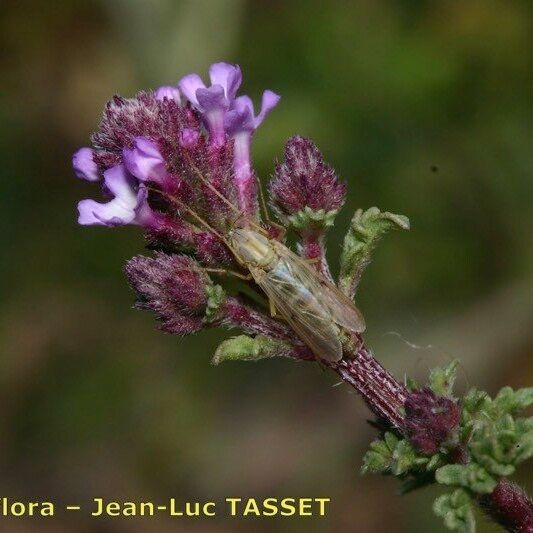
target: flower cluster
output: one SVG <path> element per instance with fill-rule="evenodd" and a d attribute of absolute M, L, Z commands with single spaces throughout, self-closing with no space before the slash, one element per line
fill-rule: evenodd
<path fill-rule="evenodd" d="M 152 92 L 142 92 L 131 98 L 116 96 L 107 104 L 98 129 L 92 136 L 92 146 L 79 149 L 73 156 L 74 173 L 82 180 L 100 183 L 106 203 L 88 199 L 78 203 L 79 224 L 113 226 L 133 224 L 142 227 L 155 257 L 138 256 L 129 261 L 125 270 L 130 284 L 138 295 L 137 308 L 152 310 L 161 322 L 163 331 L 183 335 L 213 326 L 237 327 L 250 335 L 272 340 L 276 344 L 269 345 L 262 341 L 261 347 L 300 359 L 313 359 L 311 352 L 282 321 L 271 318 L 254 304 L 244 300 L 242 296 L 232 297 L 211 281 L 208 269 L 222 275 L 224 269 L 240 269 L 225 237 L 237 225 L 261 225 L 268 231 L 275 232 L 275 225 L 260 216 L 259 185 L 251 164 L 251 144 L 254 132 L 281 98 L 269 89 L 263 92 L 260 112 L 256 114 L 251 97 L 237 94 L 242 81 L 241 68 L 225 63 L 215 63 L 209 69 L 210 85 L 206 85 L 198 74 L 185 75 L 175 86 L 163 86 Z M 282 222 L 286 219 L 282 209 L 330 212 L 339 208 L 344 200 L 345 189 L 311 141 L 296 137 L 287 142 L 285 163 L 278 166 L 278 174 L 271 186 L 272 203 Z"/>
<path fill-rule="evenodd" d="M 99 129 L 92 137 L 93 148 L 80 148 L 73 156 L 74 171 L 79 178 L 93 182 L 102 181 L 102 191 L 109 200 L 106 204 L 84 199 L 79 204 L 79 224 L 113 226 L 127 224 L 140 224 L 154 237 L 159 236 L 163 240 L 177 240 L 179 244 L 202 248 L 204 257 L 215 258 L 221 253 L 206 235 L 198 235 L 198 220 L 190 221 L 190 214 L 184 206 L 193 208 L 217 229 L 225 230 L 236 216 L 212 189 L 218 190 L 245 216 L 257 218 L 257 185 L 250 160 L 250 146 L 253 133 L 280 98 L 271 91 L 264 91 L 261 110 L 256 117 L 251 99 L 247 96 L 236 96 L 242 80 L 240 67 L 216 62 L 210 69 L 211 84 L 208 88 L 197 74 L 186 75 L 176 86 L 164 86 L 153 92 L 143 92 L 132 98 L 114 97 L 107 105 Z M 173 211 L 180 211 L 179 219 L 168 215 Z M 208 181 L 213 186 L 208 191 L 202 180 Z M 168 205 L 171 196 L 175 205 Z"/>

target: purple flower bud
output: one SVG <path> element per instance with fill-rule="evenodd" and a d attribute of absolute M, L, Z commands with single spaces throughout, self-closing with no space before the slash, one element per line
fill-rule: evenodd
<path fill-rule="evenodd" d="M 75 152 L 72 158 L 72 163 L 74 171 L 77 177 L 89 181 L 98 181 L 100 178 L 98 171 L 97 165 L 93 158 L 93 150 L 90 148 L 84 147 Z"/>
<path fill-rule="evenodd" d="M 169 100 L 173 100 L 179 105 L 181 101 L 180 93 L 178 88 L 173 86 L 162 86 L 157 89 L 154 93 L 155 98 L 158 100 L 162 100 L 166 99 Z"/>
<path fill-rule="evenodd" d="M 215 266 L 224 265 L 234 265 L 234 260 L 233 256 L 225 245 L 217 236 L 210 232 L 205 231 L 196 233 L 193 235 L 195 250 L 198 258 L 202 263 Z"/>
<path fill-rule="evenodd" d="M 441 446 L 449 439 L 459 426 L 460 418 L 460 409 L 457 402 L 449 398 L 437 396 L 428 387 L 416 391 L 410 392 L 405 402 L 405 423 L 404 427 L 415 449 L 422 454 L 431 455 L 437 452 Z"/>
<path fill-rule="evenodd" d="M 204 327 L 204 319 L 208 304 L 207 289 L 210 282 L 208 277 L 196 261 L 186 256 L 157 253 L 154 258 L 142 256 L 137 256 L 128 261 L 125 270 L 130 285 L 139 295 L 139 299 L 135 306 L 139 309 L 152 310 L 162 323 L 161 329 L 168 333 L 184 335 L 198 331 Z"/>
<path fill-rule="evenodd" d="M 346 192 L 346 185 L 338 180 L 332 167 L 324 162 L 322 155 L 314 143 L 310 140 L 296 135 L 287 141 L 285 149 L 285 159 L 283 163 L 278 163 L 269 187 L 272 200 L 276 208 L 283 214 L 289 216 L 297 213 L 307 207 L 315 211 L 321 210 L 328 211 L 338 210 L 344 204 Z"/>
<path fill-rule="evenodd" d="M 200 134 L 198 130 L 191 128 L 185 128 L 180 132 L 179 139 L 180 146 L 186 149 L 190 149 L 194 148 L 197 144 L 199 140 Z"/>
<path fill-rule="evenodd" d="M 124 164 L 129 172 L 141 181 L 146 182 L 150 181 L 163 184 L 167 175 L 166 165 L 157 145 L 155 142 L 143 137 L 136 137 L 133 149 L 123 148 L 123 156 Z"/>
<path fill-rule="evenodd" d="M 108 203 L 100 203 L 90 199 L 83 200 L 78 203 L 79 216 L 78 221 L 80 225 L 98 225 L 113 226 L 129 224 L 147 224 L 153 216 L 146 202 L 146 190 L 143 186 L 139 186 L 136 180 L 126 170 L 123 165 L 117 165 L 104 172 L 104 183 L 105 191 L 114 197 Z"/>

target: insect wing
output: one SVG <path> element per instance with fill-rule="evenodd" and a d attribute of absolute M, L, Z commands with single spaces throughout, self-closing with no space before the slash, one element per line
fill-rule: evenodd
<path fill-rule="evenodd" d="M 334 362 L 342 359 L 342 348 L 337 329 L 331 319 L 330 313 L 318 300 L 316 294 L 311 291 L 299 279 L 297 266 L 291 261 L 286 258 L 280 258 L 275 268 L 267 272 L 262 271 L 259 275 L 252 270 L 256 282 L 264 291 L 279 312 L 318 358 Z"/>
<path fill-rule="evenodd" d="M 337 324 L 355 333 L 360 333 L 364 331 L 366 327 L 363 315 L 350 299 L 333 285 L 325 280 L 322 276 L 300 257 L 295 254 L 281 243 L 275 241 L 275 246 L 278 256 L 285 258 L 293 265 L 293 269 L 295 276 L 301 284 L 308 288 L 308 290 L 318 298 L 322 305 L 328 309 L 331 315 L 331 319 Z"/>
<path fill-rule="evenodd" d="M 326 307 L 330 310 L 333 320 L 338 324 L 355 333 L 361 333 L 366 329 L 365 320 L 362 314 L 349 298 L 344 295 L 340 290 L 324 281 L 320 283 L 322 287 L 321 296 L 321 300 Z"/>

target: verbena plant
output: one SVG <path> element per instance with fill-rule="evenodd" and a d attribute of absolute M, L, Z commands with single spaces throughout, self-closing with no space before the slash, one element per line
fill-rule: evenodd
<path fill-rule="evenodd" d="M 115 96 L 106 106 L 100 125 L 92 137 L 92 148 L 80 148 L 73 156 L 73 167 L 78 178 L 100 183 L 106 203 L 87 199 L 78 203 L 80 225 L 120 226 L 133 223 L 141 228 L 153 253 L 132 258 L 124 268 L 130 284 L 138 295 L 136 308 L 154 311 L 166 333 L 184 335 L 215 327 L 235 328 L 244 333 L 224 341 L 216 351 L 212 362 L 285 357 L 299 361 L 318 362 L 334 371 L 361 395 L 375 416 L 379 435 L 363 458 L 363 472 L 379 473 L 400 478 L 404 492 L 435 483 L 443 485 L 446 492 L 435 500 L 434 510 L 451 530 L 473 532 L 475 527 L 473 505 L 480 504 L 485 514 L 510 531 L 533 531 L 533 506 L 524 491 L 506 479 L 533 453 L 533 419 L 520 417 L 520 412 L 533 402 L 533 387 L 516 391 L 506 386 L 494 397 L 473 388 L 460 399 L 452 393 L 457 363 L 432 370 L 426 387 L 408 380 L 403 385 L 384 369 L 366 346 L 360 333 L 340 329 L 343 338 L 341 359 L 316 355 L 280 315 L 270 316 L 267 296 L 254 281 L 246 280 L 247 270 L 226 239 L 236 227 L 252 227 L 280 243 L 286 231 L 271 221 L 250 159 L 252 135 L 279 100 L 279 95 L 267 90 L 263 94 L 260 112 L 256 115 L 250 97 L 236 95 L 242 80 L 240 67 L 218 62 L 210 67 L 210 86 L 206 86 L 197 73 L 184 76 L 176 87 L 167 86 L 129 98 Z M 296 251 L 325 287 L 335 283 L 325 255 L 325 238 L 345 200 L 346 188 L 311 140 L 295 136 L 287 141 L 283 161 L 277 163 L 268 186 L 268 202 L 279 223 L 297 237 Z M 390 229 L 409 229 L 408 218 L 374 208 L 355 212 L 343 244 L 337 288 L 343 299 L 354 299 L 362 275 L 380 238 Z M 241 278 L 242 290 L 228 290 L 226 275 L 233 273 Z"/>

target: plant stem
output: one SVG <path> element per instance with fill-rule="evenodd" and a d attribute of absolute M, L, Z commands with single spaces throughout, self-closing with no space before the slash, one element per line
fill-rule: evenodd
<path fill-rule="evenodd" d="M 363 398 L 372 412 L 378 417 L 401 431 L 404 419 L 403 412 L 404 403 L 407 396 L 407 389 L 392 376 L 373 356 L 370 350 L 360 340 L 358 349 L 352 359 L 344 358 L 340 362 L 330 364 L 333 370 L 337 372 L 344 381 L 352 386 Z"/>

